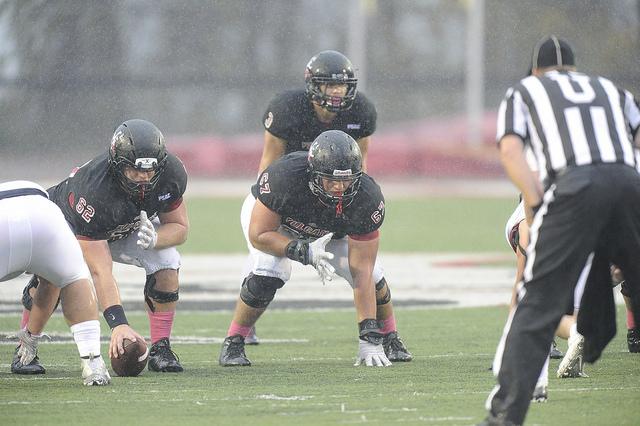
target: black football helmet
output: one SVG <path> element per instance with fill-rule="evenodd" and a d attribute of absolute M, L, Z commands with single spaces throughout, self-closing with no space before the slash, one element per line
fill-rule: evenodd
<path fill-rule="evenodd" d="M 158 128 L 148 120 L 132 119 L 124 122 L 116 129 L 112 138 L 109 153 L 109 165 L 112 172 L 122 187 L 128 194 L 144 198 L 145 194 L 154 188 L 166 166 L 167 156 L 164 137 Z M 145 171 L 155 170 L 155 174 L 148 183 L 138 183 L 127 178 L 124 172 L 126 166 Z"/>
<path fill-rule="evenodd" d="M 339 207 L 340 210 L 351 203 L 359 189 L 362 172 L 362 154 L 356 141 L 348 134 L 339 130 L 330 130 L 322 133 L 315 139 L 310 148 L 308 156 L 308 170 L 310 175 L 309 188 L 325 205 Z M 331 180 L 339 180 L 350 181 L 351 183 L 341 196 L 336 196 L 325 190 L 323 183 L 323 178 Z"/>
<path fill-rule="evenodd" d="M 332 112 L 347 110 L 351 107 L 356 96 L 357 90 L 357 78 L 354 77 L 354 69 L 350 60 L 338 51 L 328 50 L 319 53 L 310 59 L 305 69 L 306 95 L 313 101 L 317 103 L 323 108 Z M 330 96 L 324 93 L 320 86 L 326 84 L 347 84 L 347 91 L 344 97 L 334 96 Z"/>

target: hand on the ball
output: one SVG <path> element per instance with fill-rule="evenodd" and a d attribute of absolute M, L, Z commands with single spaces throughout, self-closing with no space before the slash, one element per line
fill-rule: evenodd
<path fill-rule="evenodd" d="M 112 329 L 111 339 L 109 347 L 109 356 L 113 358 L 117 358 L 125 352 L 124 347 L 124 339 L 128 339 L 134 341 L 140 341 L 144 342 L 144 338 L 134 330 L 130 326 L 126 324 L 122 324 Z"/>

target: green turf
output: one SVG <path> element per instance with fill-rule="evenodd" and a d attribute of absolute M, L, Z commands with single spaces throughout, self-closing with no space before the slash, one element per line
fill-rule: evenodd
<path fill-rule="evenodd" d="M 393 199 L 387 201 L 385 221 L 382 228 L 381 251 L 394 252 L 473 252 L 504 251 L 508 250 L 504 238 L 504 225 L 515 207 L 515 200 L 511 198 L 484 199 L 470 198 L 437 198 Z M 187 201 L 191 226 L 191 230 L 188 240 L 181 249 L 181 253 L 215 253 L 246 252 L 246 247 L 240 224 L 239 215 L 243 199 L 239 198 L 192 198 Z"/>
<path fill-rule="evenodd" d="M 41 344 L 40 355 L 49 372 L 43 376 L 27 377 L 8 374 L 13 347 L 0 344 L 0 399 L 2 424 L 64 424 L 157 425 L 168 424 L 263 425 L 398 424 L 470 425 L 484 418 L 484 402 L 495 381 L 488 369 L 505 319 L 506 307 L 493 308 L 396 310 L 400 328 L 405 341 L 416 357 L 412 363 L 397 363 L 390 368 L 356 368 L 351 365 L 357 349 L 354 313 L 350 310 L 317 312 L 283 311 L 267 312 L 258 327 L 262 339 L 306 339 L 306 342 L 266 343 L 246 350 L 254 365 L 248 368 L 224 368 L 217 365 L 220 343 L 173 345 L 187 371 L 181 374 L 153 374 L 147 371 L 137 378 L 114 378 L 111 387 L 85 389 L 80 383 L 79 365 L 74 345 Z M 623 335 L 619 334 L 596 365 L 586 367 L 589 378 L 558 380 L 551 374 L 549 403 L 532 405 L 527 419 L 529 424 L 615 425 L 636 424 L 640 389 L 640 355 L 627 353 Z M 174 336 L 222 337 L 230 319 L 231 313 L 196 313 L 178 312 Z M 0 331 L 14 330 L 18 321 L 18 315 L 0 317 Z M 129 314 L 132 323 L 139 331 L 148 328 L 144 314 Z M 54 316 L 47 330 L 67 331 L 60 316 Z M 552 364 L 552 372 L 559 366 L 556 359 Z M 624 321 L 621 308 L 618 317 Z"/>

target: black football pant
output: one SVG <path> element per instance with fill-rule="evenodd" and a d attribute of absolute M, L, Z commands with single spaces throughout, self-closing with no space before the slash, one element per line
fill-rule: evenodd
<path fill-rule="evenodd" d="M 635 289 L 639 289 L 640 275 L 638 268 L 640 253 L 640 175 L 632 168 L 622 165 L 592 165 L 573 168 L 558 177 L 545 193 L 543 203 L 536 212 L 531 228 L 527 262 L 524 274 L 524 285 L 520 288 L 517 305 L 508 320 L 496 354 L 494 369 L 498 382 L 487 402 L 491 419 L 499 423 L 523 424 L 538 377 L 547 356 L 559 321 L 574 297 L 574 289 L 580 277 L 584 280 L 591 269 L 591 277 L 588 282 L 605 279 L 605 283 L 610 289 L 609 262 L 615 257 L 626 278 Z"/>

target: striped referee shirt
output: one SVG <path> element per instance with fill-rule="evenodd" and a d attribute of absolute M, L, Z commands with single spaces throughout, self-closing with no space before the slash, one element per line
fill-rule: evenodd
<path fill-rule="evenodd" d="M 629 91 L 619 89 L 608 79 L 597 76 L 589 76 L 578 72 L 553 70 L 540 77 L 530 75 L 508 90 L 498 112 L 497 143 L 506 135 L 513 134 L 518 136 L 531 146 L 540 172 L 540 179 L 553 178 L 568 167 L 602 163 L 622 163 L 635 168 L 637 163 L 633 140 L 640 126 L 640 107 Z"/>

